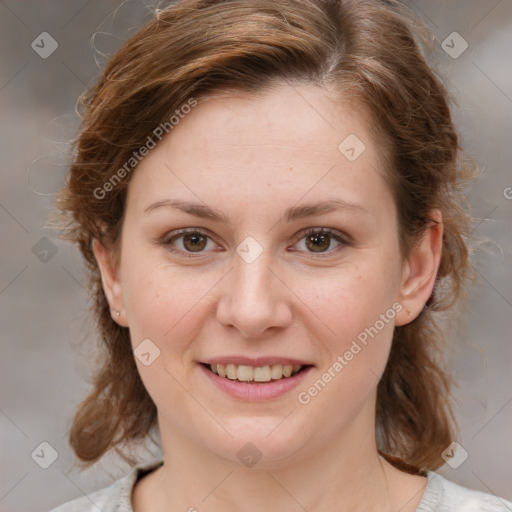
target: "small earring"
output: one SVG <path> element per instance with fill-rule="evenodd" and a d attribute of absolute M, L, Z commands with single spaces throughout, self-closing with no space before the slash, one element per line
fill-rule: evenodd
<path fill-rule="evenodd" d="M 117 310 L 113 310 L 113 313 L 114 311 L 116 317 L 119 317 L 120 315 L 120 311 Z"/>
<path fill-rule="evenodd" d="M 406 311 L 408 316 L 412 316 L 412 312 L 410 311 L 406 308 Z"/>

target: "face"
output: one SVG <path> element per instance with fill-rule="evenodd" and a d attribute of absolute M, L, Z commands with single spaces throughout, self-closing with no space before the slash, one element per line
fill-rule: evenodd
<path fill-rule="evenodd" d="M 211 455 L 236 462 L 241 461 L 239 450 L 250 441 L 262 455 L 260 467 L 272 467 L 282 461 L 306 456 L 350 436 L 362 439 L 374 436 L 375 391 L 387 360 L 394 326 L 403 323 L 404 308 L 398 302 L 405 286 L 404 266 L 399 253 L 396 207 L 385 179 L 381 157 L 360 113 L 341 101 L 333 102 L 324 90 L 315 86 L 281 86 L 261 96 L 238 94 L 210 97 L 196 106 L 140 163 L 129 186 L 120 247 L 120 261 L 109 282 L 102 267 L 108 297 L 122 312 L 115 320 L 129 328 L 139 373 L 157 408 L 162 439 L 185 438 Z"/>

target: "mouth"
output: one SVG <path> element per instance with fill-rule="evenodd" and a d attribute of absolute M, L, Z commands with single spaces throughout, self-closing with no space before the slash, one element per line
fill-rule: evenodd
<path fill-rule="evenodd" d="M 245 383 L 262 384 L 277 381 L 284 380 L 294 376 L 312 366 L 313 365 L 289 364 L 279 364 L 256 366 L 228 363 L 227 364 L 217 363 L 214 364 L 200 363 L 209 371 L 219 377 L 227 379 L 234 382 Z"/>
<path fill-rule="evenodd" d="M 249 359 L 245 357 L 231 357 L 229 358 L 220 358 L 206 362 L 199 362 L 198 367 L 209 383 L 214 385 L 214 387 L 232 398 L 246 402 L 261 402 L 286 396 L 303 381 L 314 368 L 313 364 L 307 364 L 302 361 L 279 358 L 271 358 Z"/>

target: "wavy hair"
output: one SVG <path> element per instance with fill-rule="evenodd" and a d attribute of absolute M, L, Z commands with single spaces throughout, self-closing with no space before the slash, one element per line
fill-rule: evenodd
<path fill-rule="evenodd" d="M 474 177 L 471 166 L 462 161 L 458 137 L 452 121 L 447 90 L 425 58 L 425 45 L 419 38 L 425 28 L 396 1 L 290 0 L 178 0 L 164 9 L 127 40 L 108 61 L 95 86 L 82 95 L 79 102 L 82 125 L 73 145 L 75 149 L 66 184 L 57 194 L 55 211 L 65 238 L 77 244 L 86 261 L 94 317 L 101 336 L 101 356 L 92 376 L 92 389 L 75 413 L 69 439 L 76 456 L 87 467 L 112 448 L 133 463 L 121 446 L 144 439 L 156 425 L 157 411 L 139 376 L 132 351 L 129 330 L 113 322 L 91 245 L 94 237 L 106 246 L 116 247 L 122 226 L 127 188 L 134 171 L 124 173 L 105 199 L 97 191 L 131 158 L 160 124 L 165 123 L 188 101 L 222 91 L 263 93 L 275 84 L 283 81 L 314 84 L 350 100 L 369 114 L 385 158 L 387 178 L 397 205 L 401 254 L 405 257 L 430 223 L 429 213 L 434 207 L 442 211 L 444 228 L 442 256 L 434 290 L 422 312 L 409 324 L 395 328 L 389 360 L 378 386 L 376 420 L 379 452 L 396 467 L 414 473 L 442 466 L 441 453 L 453 439 L 457 428 L 452 409 L 452 380 L 442 365 L 444 338 L 440 325 L 440 313 L 459 304 L 472 269 L 468 257 L 469 215 L 464 204 L 463 188 Z"/>

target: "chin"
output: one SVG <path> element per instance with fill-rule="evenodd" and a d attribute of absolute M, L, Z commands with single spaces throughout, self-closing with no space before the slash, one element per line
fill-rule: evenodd
<path fill-rule="evenodd" d="M 241 467 L 266 470 L 274 469 L 285 466 L 302 449 L 307 446 L 310 439 L 305 433 L 310 429 L 291 424 L 285 425 L 289 420 L 284 414 L 281 418 L 271 416 L 256 418 L 257 417 L 232 418 L 222 423 L 233 437 L 225 433 L 220 435 L 216 438 L 210 435 L 204 440 L 204 444 L 212 453 Z"/>

